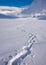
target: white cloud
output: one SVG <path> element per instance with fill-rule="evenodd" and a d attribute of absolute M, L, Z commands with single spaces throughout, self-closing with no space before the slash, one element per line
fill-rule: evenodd
<path fill-rule="evenodd" d="M 22 10 L 26 9 L 24 8 L 12 7 L 4 6 L 0 6 L 0 14 L 4 15 L 5 17 L 5 15 L 8 16 L 16 17 L 20 17 L 20 12 L 21 14 Z"/>

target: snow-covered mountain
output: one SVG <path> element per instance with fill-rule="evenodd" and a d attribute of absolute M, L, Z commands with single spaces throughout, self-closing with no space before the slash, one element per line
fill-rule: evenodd
<path fill-rule="evenodd" d="M 35 17 L 33 16 L 37 17 L 35 16 L 42 17 L 40 16 L 45 17 L 46 17 L 46 0 L 34 0 L 30 6 L 26 9 L 25 8 L 23 12 L 22 10 L 22 14 L 26 16 L 28 16 Z"/>
<path fill-rule="evenodd" d="M 41 11 L 46 9 L 46 1 L 44 0 L 34 0 L 30 6 L 22 12 L 25 14 L 31 14 L 34 13 L 32 14 L 36 13 L 41 12 Z"/>
<path fill-rule="evenodd" d="M 46 19 L 46 0 L 34 0 L 31 5 L 30 5 L 27 7 L 20 8 L 18 7 L 12 7 L 4 6 L 0 6 L 0 18 L 16 18 L 25 17 L 23 18 L 28 17 L 37 17 L 39 20 L 39 18 L 42 19 Z"/>

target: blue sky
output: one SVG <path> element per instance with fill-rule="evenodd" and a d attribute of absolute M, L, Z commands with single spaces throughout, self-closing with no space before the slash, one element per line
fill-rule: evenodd
<path fill-rule="evenodd" d="M 19 7 L 26 6 L 31 4 L 33 0 L 0 0 L 0 6 L 15 6 Z"/>

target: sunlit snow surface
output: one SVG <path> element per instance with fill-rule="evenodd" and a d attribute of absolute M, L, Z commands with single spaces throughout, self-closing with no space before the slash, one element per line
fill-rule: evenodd
<path fill-rule="evenodd" d="M 22 48 L 23 46 L 28 45 L 29 35 L 32 34 L 36 35 L 37 39 L 37 44 L 35 44 L 33 45 L 33 49 L 32 54 L 35 54 L 35 57 L 33 58 L 32 59 L 31 55 L 27 56 L 23 61 L 24 62 L 28 65 L 46 65 L 46 20 L 38 20 L 35 18 L 19 18 L 15 19 L 0 19 L 0 65 L 2 65 L 2 61 L 6 59 L 7 61 L 7 57 L 8 59 L 9 55 L 13 55 L 14 57 L 16 48 L 18 51 L 16 52 L 19 52 Z"/>

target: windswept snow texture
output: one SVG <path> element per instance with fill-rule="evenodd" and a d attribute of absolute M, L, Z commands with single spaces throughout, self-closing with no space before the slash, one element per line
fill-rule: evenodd
<path fill-rule="evenodd" d="M 17 49 L 17 52 L 21 51 L 22 47 L 29 44 L 28 42 L 29 38 L 29 35 L 32 34 L 36 35 L 37 39 L 36 42 L 37 40 L 37 44 L 35 44 L 33 45 L 33 49 L 32 53 L 23 60 L 23 62 L 24 62 L 28 65 L 46 65 L 46 21 L 44 20 L 38 20 L 35 18 L 21 18 L 17 19 L 0 19 L 0 65 L 4 64 L 3 61 L 4 60 L 5 61 L 6 60 L 7 62 L 7 59 L 10 55 L 13 56 L 15 55 Z M 33 54 L 36 56 L 34 58 L 30 55 Z M 23 65 L 22 62 L 21 65 Z"/>

